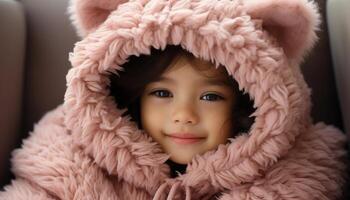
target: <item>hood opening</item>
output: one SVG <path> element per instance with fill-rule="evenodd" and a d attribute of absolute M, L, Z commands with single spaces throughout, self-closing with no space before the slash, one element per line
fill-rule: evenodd
<path fill-rule="evenodd" d="M 128 109 L 122 116 L 130 115 L 132 121 L 136 122 L 139 129 L 142 129 L 142 125 L 140 121 L 140 97 L 145 86 L 149 83 L 156 80 L 165 71 L 172 61 L 181 51 L 194 57 L 194 56 L 177 45 L 168 45 L 165 50 L 163 50 L 152 48 L 150 55 L 143 54 L 139 56 L 132 55 L 128 59 L 128 61 L 121 66 L 123 70 L 117 73 L 110 73 L 109 80 L 110 78 L 110 84 L 109 86 L 110 94 L 115 100 L 118 109 Z M 231 76 L 227 74 L 230 78 L 230 81 L 237 97 L 238 101 L 233 111 L 235 116 L 239 119 L 238 126 L 235 126 L 234 136 L 240 133 L 248 133 L 252 124 L 253 124 L 256 116 L 250 116 L 257 109 L 253 107 L 254 103 L 249 94 L 239 90 L 237 81 Z"/>
<path fill-rule="evenodd" d="M 140 116 L 140 97 L 147 84 L 158 79 L 169 67 L 176 57 L 182 53 L 186 54 L 193 58 L 197 58 L 190 53 L 186 51 L 178 45 L 169 45 L 163 50 L 152 47 L 150 55 L 143 54 L 139 56 L 131 55 L 121 67 L 124 70 L 114 73 L 110 73 L 109 77 L 110 83 L 109 88 L 110 92 L 110 96 L 112 96 L 118 109 L 126 109 L 122 116 L 130 116 L 132 121 L 136 122 L 139 129 L 142 129 L 142 126 Z M 250 115 L 255 112 L 256 108 L 253 107 L 254 103 L 247 92 L 246 94 L 239 89 L 238 84 L 233 77 L 229 75 L 225 68 L 225 73 L 228 77 L 230 83 L 234 92 L 237 101 L 232 112 L 233 121 L 230 122 L 234 124 L 232 132 L 229 138 L 234 138 L 239 135 L 244 134 L 248 134 L 253 123 L 254 123 L 255 117 Z M 184 173 L 186 169 L 186 165 L 181 165 L 169 160 L 166 162 L 172 170 L 173 168 L 171 176 L 174 177 L 178 174 L 173 171 L 175 170 Z M 227 143 L 231 143 L 232 140 L 227 140 Z"/>

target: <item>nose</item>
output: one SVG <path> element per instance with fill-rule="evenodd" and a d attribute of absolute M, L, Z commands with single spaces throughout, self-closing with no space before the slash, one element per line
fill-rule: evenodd
<path fill-rule="evenodd" d="M 174 108 L 173 117 L 173 121 L 174 123 L 187 124 L 197 124 L 199 119 L 194 107 L 194 105 L 183 103 Z"/>

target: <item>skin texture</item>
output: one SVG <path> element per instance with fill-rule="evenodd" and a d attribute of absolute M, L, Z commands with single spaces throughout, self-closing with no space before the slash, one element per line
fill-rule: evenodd
<path fill-rule="evenodd" d="M 223 67 L 216 69 L 211 63 L 188 57 L 184 55 L 180 55 L 173 61 L 168 69 L 161 75 L 160 79 L 150 83 L 146 86 L 141 98 L 141 121 L 143 129 L 152 136 L 154 140 L 158 142 L 166 153 L 170 154 L 170 159 L 175 162 L 181 164 L 188 164 L 196 154 L 201 154 L 207 151 L 215 148 L 220 144 L 225 144 L 230 135 L 233 126 L 232 121 L 232 111 L 235 100 L 234 90 L 228 81 L 228 75 Z M 195 141 L 191 142 L 187 140 L 180 142 L 172 137 L 174 133 L 190 133 L 201 138 Z"/>

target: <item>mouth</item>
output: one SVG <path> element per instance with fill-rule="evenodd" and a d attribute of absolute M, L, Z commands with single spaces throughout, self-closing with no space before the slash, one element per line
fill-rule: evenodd
<path fill-rule="evenodd" d="M 192 144 L 197 143 L 206 138 L 204 137 L 196 135 L 198 134 L 186 133 L 174 133 L 166 135 L 168 137 L 174 142 L 180 144 Z"/>

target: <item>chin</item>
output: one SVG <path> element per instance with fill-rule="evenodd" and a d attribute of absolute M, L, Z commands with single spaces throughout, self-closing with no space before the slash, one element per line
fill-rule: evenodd
<path fill-rule="evenodd" d="M 192 159 L 193 158 L 177 158 L 179 157 L 171 158 L 173 157 L 169 158 L 174 162 L 178 164 L 182 164 L 185 165 L 189 163 Z"/>

